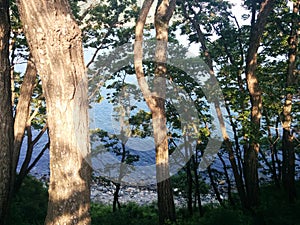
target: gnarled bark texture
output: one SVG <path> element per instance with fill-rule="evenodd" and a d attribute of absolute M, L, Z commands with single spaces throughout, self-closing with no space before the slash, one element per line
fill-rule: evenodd
<path fill-rule="evenodd" d="M 9 40 L 10 32 L 9 9 L 9 0 L 0 0 L 0 224 L 4 225 L 8 224 L 7 220 L 10 190 L 11 174 L 11 165 L 13 145 L 13 117 L 11 103 L 11 86 L 10 75 L 9 52 Z"/>
<path fill-rule="evenodd" d="M 50 140 L 50 177 L 48 210 L 45 225 L 63 224 L 70 225 L 77 225 L 90 224 L 90 217 L 89 213 L 90 203 L 90 168 L 88 162 L 85 158 L 89 154 L 88 135 L 88 120 L 87 81 L 82 48 L 81 32 L 73 17 L 67 0 L 18 0 L 18 6 L 26 37 L 33 57 L 36 61 L 36 66 L 42 81 L 43 90 L 46 100 L 49 132 Z"/>

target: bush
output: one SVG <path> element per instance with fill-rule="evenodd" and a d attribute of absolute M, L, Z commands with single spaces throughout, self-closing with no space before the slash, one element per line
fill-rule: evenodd
<path fill-rule="evenodd" d="M 289 203 L 287 194 L 285 191 L 269 185 L 265 187 L 261 188 L 261 203 L 256 212 L 255 220 L 257 224 L 270 225 L 300 225 L 300 219 L 299 215 L 300 207 L 300 202 L 299 198 L 294 204 Z M 300 193 L 299 181 L 297 183 L 297 192 Z"/>
<path fill-rule="evenodd" d="M 14 197 L 12 202 L 10 215 L 12 221 L 12 225 L 40 225 L 44 224 L 44 221 L 47 213 L 48 195 L 47 189 L 43 185 L 43 183 L 32 177 L 26 177 L 19 191 Z"/>
<path fill-rule="evenodd" d="M 252 218 L 248 217 L 241 212 L 243 211 L 237 210 L 221 208 L 222 207 L 218 208 L 212 209 L 206 213 L 199 224 L 208 225 L 217 225 L 215 224 L 222 225 L 248 225 L 252 224 L 251 219 Z"/>
<path fill-rule="evenodd" d="M 118 225 L 122 224 L 131 225 L 154 225 L 158 223 L 157 210 L 154 205 L 144 206 L 139 206 L 134 203 L 129 203 L 123 206 L 120 210 L 113 213 L 111 206 L 103 205 L 93 203 L 91 206 L 92 225 L 97 225 L 101 224 L 106 225 Z"/>

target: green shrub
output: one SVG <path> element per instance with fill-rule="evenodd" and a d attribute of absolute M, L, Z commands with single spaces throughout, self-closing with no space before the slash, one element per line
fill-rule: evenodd
<path fill-rule="evenodd" d="M 92 225 L 118 225 L 122 224 L 131 225 L 154 225 L 158 223 L 157 210 L 155 205 L 143 206 L 139 206 L 134 203 L 129 203 L 125 205 L 119 210 L 113 213 L 111 206 L 103 205 L 93 203 L 91 206 Z"/>
<path fill-rule="evenodd" d="M 212 209 L 206 213 L 199 224 L 208 225 L 249 225 L 252 223 L 250 217 L 248 217 L 241 212 L 243 211 L 237 210 L 221 208 L 222 207 L 218 208 Z"/>
<path fill-rule="evenodd" d="M 47 190 L 40 181 L 34 178 L 30 177 L 26 177 L 18 193 L 14 196 L 11 208 L 10 216 L 12 221 L 12 225 L 40 225 L 44 224 L 45 217 L 47 212 L 48 194 Z"/>
<path fill-rule="evenodd" d="M 300 225 L 300 219 L 299 215 L 300 207 L 300 202 L 299 198 L 294 204 L 289 203 L 287 194 L 284 190 L 277 188 L 274 186 L 269 185 L 261 188 L 261 203 L 256 212 L 255 221 L 256 219 L 256 224 L 271 225 Z M 299 183 L 297 183 L 297 187 L 298 194 L 300 190 Z"/>

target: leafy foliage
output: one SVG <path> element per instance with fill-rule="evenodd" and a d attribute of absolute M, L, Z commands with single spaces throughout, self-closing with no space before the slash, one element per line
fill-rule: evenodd
<path fill-rule="evenodd" d="M 101 224 L 110 225 L 119 225 L 122 220 L 124 224 L 133 225 L 149 225 L 158 224 L 157 209 L 155 205 L 145 206 L 139 206 L 133 203 L 129 203 L 123 207 L 118 211 L 114 213 L 111 212 L 112 210 L 110 206 L 106 206 L 97 204 L 92 204 L 91 214 L 92 216 L 92 225 L 97 225 Z"/>
<path fill-rule="evenodd" d="M 34 178 L 29 176 L 25 179 L 19 192 L 14 196 L 11 208 L 11 213 L 12 225 L 40 225 L 44 224 L 45 216 L 46 218 L 48 199 L 48 193 L 47 189 L 44 184 Z"/>

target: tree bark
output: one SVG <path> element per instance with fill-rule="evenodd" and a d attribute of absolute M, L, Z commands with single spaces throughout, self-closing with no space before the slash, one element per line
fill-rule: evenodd
<path fill-rule="evenodd" d="M 12 170 L 13 174 L 12 178 L 12 182 L 15 182 L 16 178 L 16 171 L 19 159 L 20 151 L 24 136 L 27 121 L 29 117 L 30 112 L 29 112 L 32 94 L 36 81 L 37 72 L 33 58 L 30 56 L 27 62 L 27 67 L 24 75 L 24 79 L 20 89 L 20 95 L 16 109 L 14 121 L 14 143 L 12 163 Z M 14 184 L 11 185 L 14 187 Z"/>
<path fill-rule="evenodd" d="M 165 110 L 165 97 L 166 53 L 168 38 L 168 23 L 175 9 L 175 0 L 162 0 L 158 1 L 155 14 L 155 23 L 157 46 L 155 54 L 156 59 L 156 63 L 154 83 L 154 90 L 155 94 L 151 93 L 144 76 L 142 64 L 142 59 L 143 53 L 142 48 L 143 34 L 143 30 L 148 13 L 153 2 L 153 0 L 146 0 L 143 5 L 136 25 L 136 36 L 134 53 L 135 61 L 135 68 L 138 82 L 146 102 L 152 113 L 153 129 L 156 151 L 156 169 L 157 189 L 158 199 L 159 221 L 160 225 L 166 224 L 168 221 L 175 222 L 175 208 L 172 191 L 169 170 L 169 157 Z"/>
<path fill-rule="evenodd" d="M 169 170 L 169 157 L 168 144 L 165 107 L 165 94 L 166 84 L 165 82 L 167 69 L 166 67 L 168 32 L 168 25 L 175 9 L 175 1 L 163 0 L 157 2 L 158 3 L 155 14 L 155 25 L 157 45 L 155 55 L 156 66 L 155 71 L 154 90 L 158 96 L 154 96 L 155 105 L 152 105 L 152 116 L 154 137 L 156 146 L 156 171 L 158 199 L 159 219 L 159 224 L 162 225 L 167 223 L 176 221 L 175 212 L 175 208 Z"/>
<path fill-rule="evenodd" d="M 299 16 L 300 0 L 293 2 L 293 14 L 291 24 L 291 28 L 289 40 L 288 65 L 286 84 L 286 88 L 288 92 L 286 95 L 283 110 L 283 119 L 282 123 L 283 127 L 282 146 L 283 156 L 282 177 L 283 185 L 285 189 L 288 193 L 290 202 L 294 202 L 296 199 L 295 174 L 295 156 L 294 139 L 292 129 L 291 130 L 292 116 L 293 93 L 287 89 L 293 89 L 299 87 L 297 79 L 296 69 L 296 65 L 298 53 L 299 34 L 300 28 L 299 30 L 300 21 Z"/>
<path fill-rule="evenodd" d="M 10 74 L 9 51 L 10 23 L 9 14 L 9 0 L 0 0 L 0 94 L 0 161 L 0 225 L 8 225 L 7 217 L 9 210 L 10 188 L 11 177 L 12 173 L 11 168 L 12 157 L 13 143 L 13 116 L 11 104 L 11 85 Z"/>
<path fill-rule="evenodd" d="M 88 111 L 87 81 L 82 48 L 81 32 L 72 15 L 68 1 L 64 0 L 53 1 L 37 0 L 19 0 L 18 4 L 21 20 L 24 26 L 24 31 L 33 57 L 36 61 L 37 70 L 41 77 L 44 95 L 46 99 L 50 144 L 50 178 L 48 210 L 45 225 L 63 224 L 70 225 L 77 224 L 82 225 L 90 224 L 90 217 L 89 213 L 90 203 L 90 185 L 91 169 L 88 163 L 89 148 L 88 127 Z"/>
<path fill-rule="evenodd" d="M 247 83 L 247 87 L 249 92 L 251 105 L 251 125 L 249 137 L 249 147 L 245 149 L 245 154 L 244 158 L 245 166 L 245 178 L 247 197 L 247 208 L 249 209 L 259 204 L 259 195 L 258 172 L 258 161 L 257 157 L 259 152 L 260 144 L 259 145 L 260 133 L 260 124 L 262 109 L 262 96 L 261 91 L 259 87 L 259 82 L 255 72 L 257 67 L 257 53 L 261 40 L 265 26 L 267 22 L 267 19 L 273 8 L 276 0 L 266 0 L 261 3 L 260 11 L 255 21 L 255 13 L 252 14 L 252 21 L 250 35 L 249 45 L 246 58 L 246 67 L 245 71 Z M 256 2 L 253 8 L 253 13 L 256 9 Z"/>

